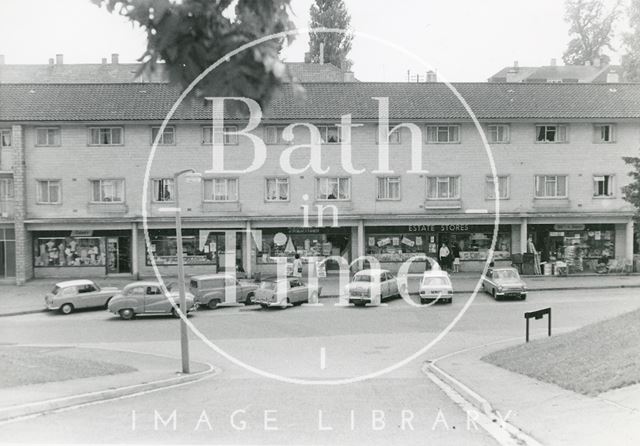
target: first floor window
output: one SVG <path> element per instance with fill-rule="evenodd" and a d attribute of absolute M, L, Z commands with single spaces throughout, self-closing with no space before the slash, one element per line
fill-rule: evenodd
<path fill-rule="evenodd" d="M 90 128 L 90 145 L 119 145 L 123 144 L 123 137 L 122 139 L 123 129 L 120 127 L 100 127 L 98 128 Z"/>
<path fill-rule="evenodd" d="M 37 182 L 38 187 L 37 194 L 37 199 L 38 203 L 42 203 L 53 204 L 61 202 L 60 184 L 60 180 L 42 180 Z"/>
<path fill-rule="evenodd" d="M 232 132 L 237 132 L 237 126 L 224 126 L 221 133 L 219 129 L 216 129 L 216 142 L 221 140 L 224 145 L 238 145 L 238 135 Z M 202 128 L 202 144 L 213 144 L 213 126 L 207 126 Z M 226 133 L 231 132 L 231 135 Z"/>
<path fill-rule="evenodd" d="M 152 194 L 153 201 L 160 202 L 169 202 L 174 200 L 174 179 L 165 178 L 163 179 L 157 179 L 153 180 L 153 189 Z"/>
<path fill-rule="evenodd" d="M 10 199 L 14 197 L 14 183 L 12 178 L 0 178 L 0 200 Z"/>
<path fill-rule="evenodd" d="M 334 144 L 340 143 L 342 141 L 340 132 L 339 127 L 335 126 L 319 126 L 317 127 L 320 133 L 323 143 Z"/>
<path fill-rule="evenodd" d="M 378 189 L 377 198 L 380 200 L 400 200 L 400 177 L 379 177 L 378 180 Z"/>
<path fill-rule="evenodd" d="M 238 178 L 216 178 L 214 179 L 209 179 L 204 181 L 205 193 L 205 200 L 210 201 L 217 201 L 221 202 L 228 201 L 238 201 Z"/>
<path fill-rule="evenodd" d="M 11 145 L 11 130 L 9 129 L 0 129 L 0 147 L 10 147 Z"/>
<path fill-rule="evenodd" d="M 427 182 L 427 199 L 459 199 L 460 194 L 459 187 L 459 176 L 445 176 L 443 177 L 428 177 Z"/>
<path fill-rule="evenodd" d="M 567 125 L 536 125 L 536 142 L 554 143 L 567 142 Z"/>
<path fill-rule="evenodd" d="M 563 198 L 567 197 L 567 176 L 563 175 L 540 175 L 535 177 L 536 189 L 536 198 Z"/>
<path fill-rule="evenodd" d="M 166 126 L 159 140 L 158 145 L 175 145 L 175 127 L 171 126 Z M 159 130 L 160 132 L 160 127 L 152 127 L 152 145 L 158 136 Z"/>
<path fill-rule="evenodd" d="M 614 195 L 613 182 L 613 175 L 602 175 L 593 177 L 594 183 L 594 197 L 610 197 Z"/>
<path fill-rule="evenodd" d="M 350 178 L 346 177 L 322 177 L 317 179 L 317 193 L 316 198 L 319 200 L 350 200 Z"/>
<path fill-rule="evenodd" d="M 490 143 L 508 143 L 510 135 L 509 134 L 509 125 L 505 124 L 491 124 L 487 126 L 487 133 L 488 139 Z"/>
<path fill-rule="evenodd" d="M 275 126 L 267 126 L 264 128 L 265 138 L 265 143 L 273 145 L 278 144 L 285 144 L 287 143 L 282 137 L 282 133 L 285 127 Z"/>
<path fill-rule="evenodd" d="M 60 128 L 36 128 L 36 146 L 56 146 L 60 145 Z"/>
<path fill-rule="evenodd" d="M 289 201 L 289 182 L 288 178 L 266 178 L 266 201 Z"/>
<path fill-rule="evenodd" d="M 100 179 L 102 180 L 95 180 L 91 181 L 92 185 L 92 202 L 124 202 L 124 180 Z"/>
<path fill-rule="evenodd" d="M 503 199 L 509 198 L 509 176 L 498 176 L 497 180 L 499 191 L 498 198 Z M 493 176 L 487 176 L 485 183 L 485 199 L 495 199 L 495 186 L 496 182 Z"/>
<path fill-rule="evenodd" d="M 596 143 L 610 143 L 615 142 L 615 138 L 614 125 L 610 124 L 596 124 L 594 127 L 594 137 Z"/>
<path fill-rule="evenodd" d="M 402 128 L 399 128 L 392 132 L 391 130 L 395 127 L 394 125 L 390 125 L 387 130 L 388 138 L 388 142 L 391 144 L 399 144 L 401 141 L 401 134 Z M 380 128 L 376 133 L 376 142 L 379 143 L 379 134 Z"/>
<path fill-rule="evenodd" d="M 457 125 L 428 125 L 427 128 L 427 143 L 456 143 L 460 142 L 460 127 Z"/>

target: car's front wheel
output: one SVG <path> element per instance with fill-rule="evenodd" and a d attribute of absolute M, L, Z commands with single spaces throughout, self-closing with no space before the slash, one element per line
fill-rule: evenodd
<path fill-rule="evenodd" d="M 134 316 L 135 314 L 133 310 L 131 309 L 123 309 L 119 311 L 119 313 L 120 317 L 124 320 L 131 320 Z"/>
<path fill-rule="evenodd" d="M 208 307 L 210 309 L 214 309 L 218 307 L 219 301 L 214 299 L 210 301 L 209 300 Z"/>
<path fill-rule="evenodd" d="M 73 312 L 74 310 L 74 309 L 73 305 L 69 303 L 64 303 L 60 308 L 60 312 L 63 314 L 67 315 Z"/>

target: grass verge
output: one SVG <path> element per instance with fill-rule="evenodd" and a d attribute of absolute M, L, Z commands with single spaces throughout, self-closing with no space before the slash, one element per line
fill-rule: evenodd
<path fill-rule="evenodd" d="M 572 332 L 535 341 L 494 352 L 482 358 L 485 361 L 509 370 L 586 395 L 594 396 L 607 391 L 635 384 L 640 382 L 640 309 L 613 318 L 586 326 Z"/>

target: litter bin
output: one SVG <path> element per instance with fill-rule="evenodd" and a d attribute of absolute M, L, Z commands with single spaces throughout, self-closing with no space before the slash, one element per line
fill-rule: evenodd
<path fill-rule="evenodd" d="M 522 270 L 522 274 L 527 275 L 535 275 L 535 265 L 534 267 L 535 259 L 535 255 L 532 253 L 524 253 L 523 256 Z"/>

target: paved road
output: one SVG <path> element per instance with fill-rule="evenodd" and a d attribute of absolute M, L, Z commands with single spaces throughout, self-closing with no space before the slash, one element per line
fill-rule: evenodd
<path fill-rule="evenodd" d="M 555 332 L 560 332 L 640 307 L 636 290 L 531 293 L 527 301 L 496 302 L 481 293 L 446 338 L 410 363 L 376 378 L 357 383 L 327 386 L 290 384 L 259 376 L 228 360 L 193 336 L 192 357 L 216 364 L 222 374 L 193 385 L 41 417 L 0 427 L 0 441 L 56 442 L 163 443 L 266 444 L 456 444 L 475 445 L 496 444 L 486 432 L 467 427 L 467 415 L 419 371 L 423 360 L 475 345 L 523 336 L 523 312 L 552 306 Z M 252 366 L 281 377 L 310 380 L 345 380 L 393 366 L 432 342 L 462 309 L 467 298 L 457 295 L 454 304 L 414 309 L 399 299 L 379 308 L 341 308 L 326 300 L 323 307 L 296 307 L 283 310 L 261 310 L 232 308 L 198 312 L 189 320 L 219 348 Z M 2 342 L 43 343 L 77 342 L 178 355 L 178 323 L 172 318 L 140 318 L 126 323 L 100 310 L 63 316 L 56 314 L 36 314 L 4 318 L 0 330 Z M 533 337 L 547 334 L 543 321 L 533 325 Z M 175 409 L 176 430 L 171 420 L 165 427 L 159 417 L 154 421 L 155 410 L 165 422 Z"/>

